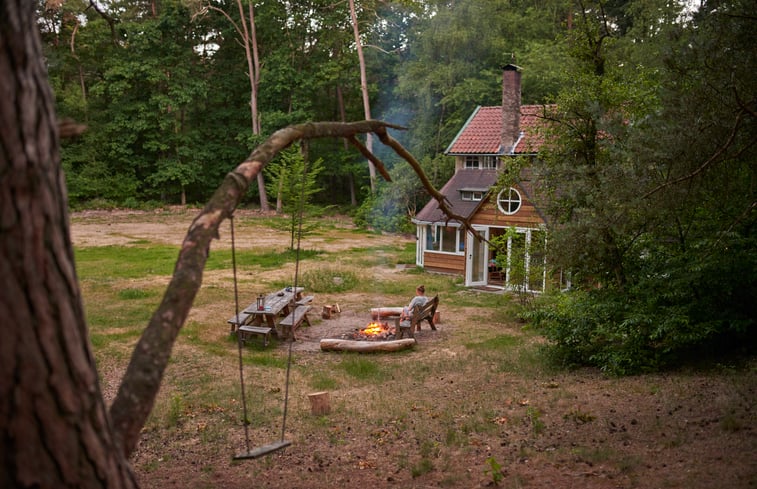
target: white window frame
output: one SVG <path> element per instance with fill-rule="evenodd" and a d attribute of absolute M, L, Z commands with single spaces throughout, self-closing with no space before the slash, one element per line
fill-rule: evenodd
<path fill-rule="evenodd" d="M 464 160 L 464 168 L 469 169 L 497 169 L 499 166 L 499 157 L 492 155 L 465 155 Z"/>
<path fill-rule="evenodd" d="M 464 159 L 464 168 L 469 169 L 479 169 L 480 167 L 480 160 L 478 155 L 466 155 Z"/>
<path fill-rule="evenodd" d="M 461 193 L 461 200 L 466 201 L 480 201 L 483 199 L 484 191 L 462 190 Z"/>
<path fill-rule="evenodd" d="M 498 169 L 498 157 L 490 155 L 482 157 L 479 164 L 479 168 L 484 169 Z"/>
<path fill-rule="evenodd" d="M 504 189 L 499 192 L 497 196 L 497 204 L 498 208 L 503 214 L 508 215 L 514 215 L 521 209 L 522 205 L 522 197 L 518 190 L 513 187 L 509 187 L 508 189 Z M 512 204 L 516 201 L 513 197 L 513 193 L 517 196 L 517 206 L 513 211 Z M 504 192 L 508 192 L 507 197 L 503 197 Z M 503 203 L 507 203 L 507 208 L 503 207 Z"/>
<path fill-rule="evenodd" d="M 431 239 L 432 247 L 427 247 L 428 241 L 428 237 L 424 242 L 424 249 L 429 252 L 459 255 L 464 254 L 464 237 L 462 235 L 462 228 L 455 226 L 447 226 L 427 225 L 426 233 L 430 233 Z M 446 246 L 445 239 L 445 233 L 439 230 L 446 227 L 455 230 L 455 238 L 454 251 L 449 251 L 442 249 Z M 439 239 L 437 240 L 437 235 Z"/>

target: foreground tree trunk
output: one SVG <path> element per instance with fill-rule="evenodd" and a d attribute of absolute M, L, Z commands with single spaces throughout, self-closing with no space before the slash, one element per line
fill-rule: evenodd
<path fill-rule="evenodd" d="M 0 267 L 0 332 L 0 487 L 82 488 L 97 487 L 136 487 L 136 481 L 115 441 L 99 386 L 94 359 L 88 344 L 88 336 L 68 229 L 67 206 L 52 95 L 46 79 L 35 17 L 35 3 L 22 0 L 3 0 L 0 4 L 0 92 L 4 95 L 0 108 Z"/>

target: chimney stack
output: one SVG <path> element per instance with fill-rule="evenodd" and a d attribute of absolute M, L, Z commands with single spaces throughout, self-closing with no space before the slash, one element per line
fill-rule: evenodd
<path fill-rule="evenodd" d="M 519 66 L 509 64 L 503 67 L 502 106 L 502 122 L 501 137 L 502 151 L 506 154 L 512 153 L 515 145 L 519 138 L 520 134 L 521 81 L 521 75 Z"/>

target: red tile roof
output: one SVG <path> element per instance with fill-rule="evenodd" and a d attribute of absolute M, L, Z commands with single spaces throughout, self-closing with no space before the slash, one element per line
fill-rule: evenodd
<path fill-rule="evenodd" d="M 446 150 L 446 154 L 486 154 L 490 155 L 509 154 L 509 148 L 502 148 L 501 143 L 502 110 L 501 106 L 479 107 L 474 112 Z M 530 154 L 538 152 L 543 140 L 543 136 L 538 129 L 544 125 L 544 120 L 541 116 L 546 107 L 542 105 L 521 105 L 520 129 L 522 134 L 515 147 L 514 154 Z"/>

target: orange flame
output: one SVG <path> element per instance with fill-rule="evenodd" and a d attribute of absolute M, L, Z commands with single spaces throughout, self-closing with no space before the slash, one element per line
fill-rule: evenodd
<path fill-rule="evenodd" d="M 386 331 L 386 327 L 380 323 L 375 322 L 371 322 L 360 332 L 366 335 L 378 335 L 383 333 Z"/>

